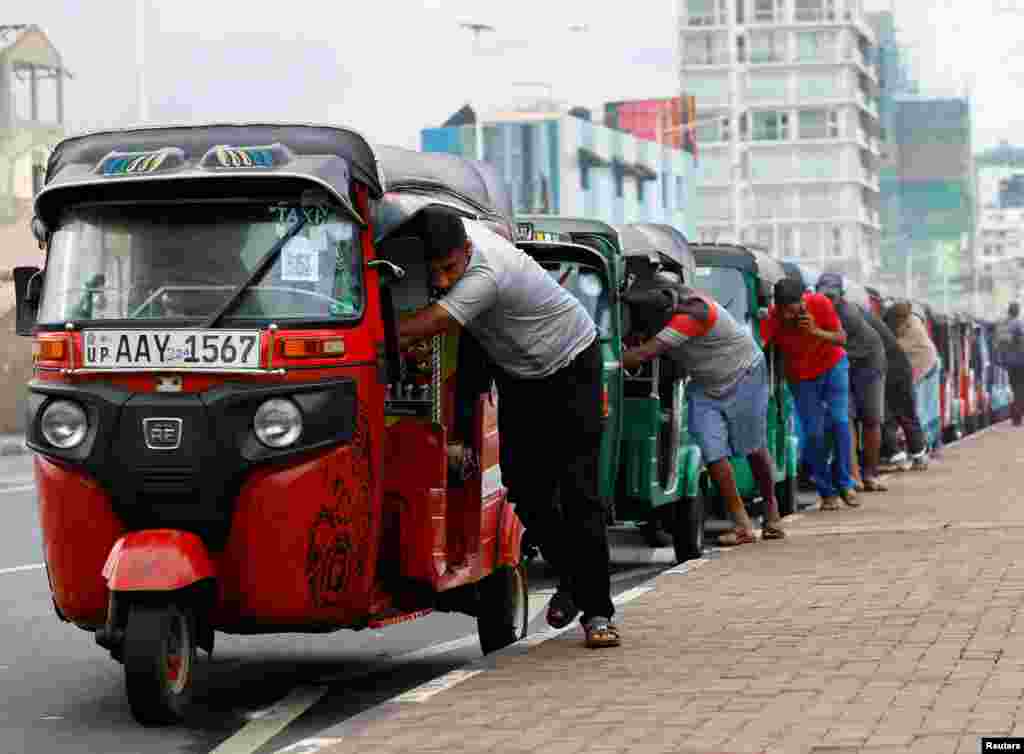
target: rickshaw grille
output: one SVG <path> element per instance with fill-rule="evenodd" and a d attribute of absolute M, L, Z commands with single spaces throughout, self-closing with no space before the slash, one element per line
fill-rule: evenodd
<path fill-rule="evenodd" d="M 194 492 L 197 487 L 195 470 L 189 467 L 160 467 L 141 469 L 140 491 L 145 494 L 188 494 Z"/>

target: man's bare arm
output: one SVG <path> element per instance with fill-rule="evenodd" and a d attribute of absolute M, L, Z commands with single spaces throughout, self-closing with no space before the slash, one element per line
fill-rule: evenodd
<path fill-rule="evenodd" d="M 455 331 L 459 327 L 459 323 L 452 317 L 446 309 L 438 304 L 433 304 L 398 322 L 399 348 L 405 350 L 415 343 L 439 334 Z"/>
<path fill-rule="evenodd" d="M 628 370 L 632 371 L 638 368 L 642 364 L 653 359 L 658 357 L 671 350 L 671 346 L 655 338 L 653 338 L 640 345 L 629 349 L 623 355 L 623 367 Z"/>

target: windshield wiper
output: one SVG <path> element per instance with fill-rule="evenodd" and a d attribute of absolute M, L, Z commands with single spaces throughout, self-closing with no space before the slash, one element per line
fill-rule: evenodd
<path fill-rule="evenodd" d="M 245 293 L 255 282 L 261 278 L 275 261 L 285 245 L 300 232 L 309 219 L 302 213 L 301 219 L 277 241 L 265 255 L 260 259 L 253 272 L 232 294 L 226 302 L 202 325 L 203 330 L 213 328 L 229 312 L 235 308 Z"/>

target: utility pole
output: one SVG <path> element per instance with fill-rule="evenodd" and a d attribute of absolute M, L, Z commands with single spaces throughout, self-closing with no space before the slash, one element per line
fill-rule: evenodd
<path fill-rule="evenodd" d="M 472 99 L 476 100 L 476 107 L 473 108 L 475 113 L 476 125 L 475 133 L 476 137 L 476 158 L 482 162 L 484 159 L 484 146 L 482 114 L 479 101 L 478 102 L 479 93 Z M 473 33 L 474 39 L 473 52 L 475 61 L 478 57 L 481 50 L 480 44 L 481 34 L 484 32 L 496 32 L 496 27 L 487 24 L 477 23 L 460 23 L 461 28 L 467 29 Z"/>
<path fill-rule="evenodd" d="M 136 55 L 137 77 L 138 117 L 139 123 L 147 123 L 149 119 L 148 99 L 146 90 L 145 73 L 145 41 L 146 37 L 145 8 L 146 0 L 136 0 Z"/>

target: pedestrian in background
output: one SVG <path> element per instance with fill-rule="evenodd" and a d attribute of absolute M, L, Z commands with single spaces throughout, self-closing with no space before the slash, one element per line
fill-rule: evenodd
<path fill-rule="evenodd" d="M 926 440 L 919 420 L 915 402 L 913 369 L 909 358 L 900 345 L 893 331 L 872 312 L 862 310 L 865 319 L 880 337 L 884 345 L 887 364 L 885 384 L 885 425 L 882 430 L 890 435 L 890 444 L 894 444 L 892 440 L 898 426 L 903 429 L 912 468 L 916 470 L 926 470 L 928 465 Z"/>
<path fill-rule="evenodd" d="M 1008 308 L 1008 317 L 997 325 L 996 336 L 996 348 L 997 362 L 1008 370 L 1013 397 L 1011 405 L 1011 417 L 1013 426 L 1020 426 L 1024 420 L 1024 323 L 1020 318 L 1020 307 L 1018 302 L 1012 302 Z"/>
<path fill-rule="evenodd" d="M 941 440 L 940 413 L 940 369 L 938 353 L 924 322 L 913 310 L 911 302 L 898 302 L 892 306 L 886 316 L 899 345 L 906 354 L 911 365 L 915 407 L 921 427 L 926 436 L 926 444 L 930 444 L 933 451 Z M 928 467 L 927 447 L 923 462 L 916 459 L 911 460 L 911 468 L 922 469 Z"/>
<path fill-rule="evenodd" d="M 764 347 L 774 344 L 783 356 L 786 374 L 807 439 L 807 457 L 814 483 L 821 498 L 821 510 L 837 510 L 839 497 L 851 507 L 859 506 L 854 491 L 854 481 L 850 473 L 851 439 L 849 420 L 849 362 L 844 347 L 846 336 L 834 307 L 828 298 L 818 293 L 805 293 L 801 281 L 786 278 L 775 284 L 774 302 L 761 326 Z M 826 430 L 832 432 L 838 450 L 829 461 L 830 451 L 826 443 Z"/>
<path fill-rule="evenodd" d="M 856 451 L 857 431 L 853 429 L 851 472 L 856 488 L 871 492 L 883 492 L 887 490 L 878 477 L 881 446 L 881 429 L 885 414 L 885 383 L 887 364 L 884 344 L 878 334 L 868 323 L 860 307 L 846 299 L 843 276 L 836 273 L 823 273 L 815 288 L 831 301 L 846 333 L 845 348 L 849 359 L 850 407 L 850 421 L 853 428 L 859 424 L 863 454 L 862 463 L 858 463 Z"/>

